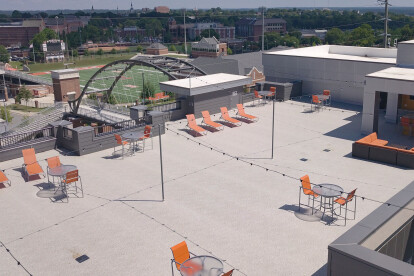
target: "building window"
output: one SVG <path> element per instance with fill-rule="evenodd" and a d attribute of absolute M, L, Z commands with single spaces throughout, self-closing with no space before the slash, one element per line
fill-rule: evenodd
<path fill-rule="evenodd" d="M 410 95 L 410 98 L 409 99 L 413 101 L 414 101 L 414 95 Z"/>

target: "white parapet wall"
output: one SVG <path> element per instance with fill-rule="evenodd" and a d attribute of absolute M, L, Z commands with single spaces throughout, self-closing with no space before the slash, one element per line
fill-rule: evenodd
<path fill-rule="evenodd" d="M 303 81 L 303 94 L 313 94 L 320 93 L 326 89 L 331 90 L 333 100 L 348 103 L 362 105 L 363 99 L 365 76 L 368 74 L 394 66 L 396 65 L 397 49 L 387 49 L 360 47 L 324 45 L 319 46 L 273 52 L 269 52 L 263 53 L 263 59 L 264 73 L 268 81 L 276 81 L 280 82 L 298 80 Z"/>

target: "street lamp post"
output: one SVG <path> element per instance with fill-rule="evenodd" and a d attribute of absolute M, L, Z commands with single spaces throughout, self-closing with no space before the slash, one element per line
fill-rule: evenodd
<path fill-rule="evenodd" d="M 56 16 L 55 15 L 56 23 L 56 28 L 57 26 L 56 30 L 58 37 L 59 41 L 60 39 L 59 31 L 58 22 L 58 18 L 60 17 Z"/>

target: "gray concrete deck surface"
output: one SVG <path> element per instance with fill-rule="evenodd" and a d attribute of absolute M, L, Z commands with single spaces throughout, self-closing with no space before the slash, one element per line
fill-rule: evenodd
<path fill-rule="evenodd" d="M 356 188 L 358 194 L 384 202 L 413 180 L 413 170 L 351 158 L 351 143 L 360 138 L 361 115 L 354 111 L 335 109 L 306 114 L 302 102 L 276 103 L 275 158 L 270 160 L 271 136 L 271 104 L 255 107 L 246 107 L 246 112 L 260 117 L 259 122 L 233 128 L 225 127 L 224 131 L 196 138 L 183 131 L 186 121 L 166 123 L 169 129 L 162 138 L 165 182 L 165 202 L 160 202 L 161 196 L 158 138 L 154 140 L 154 148 L 124 159 L 111 158 L 112 149 L 84 156 L 60 156 L 62 163 L 78 165 L 83 182 L 86 197 L 80 199 L 71 197 L 69 203 L 52 203 L 49 199 L 37 197 L 38 184 L 45 183 L 47 179 L 24 182 L 19 169 L 5 171 L 12 181 L 12 186 L 0 190 L 0 240 L 32 275 L 171 275 L 171 246 L 186 239 L 191 253 L 213 255 L 224 260 L 225 270 L 238 269 L 233 275 L 326 275 L 327 249 L 329 244 L 377 207 L 378 203 L 358 199 L 356 220 L 349 220 L 345 228 L 341 219 L 328 226 L 320 221 L 309 222 L 299 219 L 295 214 L 298 203 L 299 181 L 247 164 L 199 145 L 185 138 L 190 138 L 244 159 L 298 178 L 308 173 L 312 182 L 339 184 L 346 192 Z M 0 275 L 28 275 L 11 257 L 0 245 Z M 21 166 L 23 158 L 0 163 L 0 169 Z M 36 155 L 39 160 L 58 155 L 54 150 Z M 91 259 L 78 264 L 74 258 L 84 254 Z M 46 161 L 40 161 L 41 166 L 46 170 Z M 176 135 L 173 130 L 183 135 Z"/>

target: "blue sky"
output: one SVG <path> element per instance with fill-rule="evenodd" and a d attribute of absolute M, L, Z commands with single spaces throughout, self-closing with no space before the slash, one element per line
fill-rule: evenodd
<path fill-rule="evenodd" d="M 215 0 L 204 1 L 196 0 L 132 0 L 133 5 L 135 9 L 146 7 L 152 8 L 159 5 L 165 5 L 171 8 L 186 8 L 191 9 L 195 7 L 200 8 L 209 8 L 213 7 L 230 8 L 255 8 L 263 5 L 267 7 L 311 7 L 315 6 L 320 7 L 372 7 L 377 6 L 377 0 L 288 0 L 260 0 L 256 1 L 246 0 L 227 0 L 229 1 Z M 89 9 L 93 4 L 95 9 L 116 9 L 117 4 L 120 9 L 128 9 L 130 5 L 130 0 L 41 0 L 0 0 L 0 10 L 34 10 L 67 9 Z M 389 0 L 396 7 L 403 7 L 414 6 L 414 0 Z"/>

